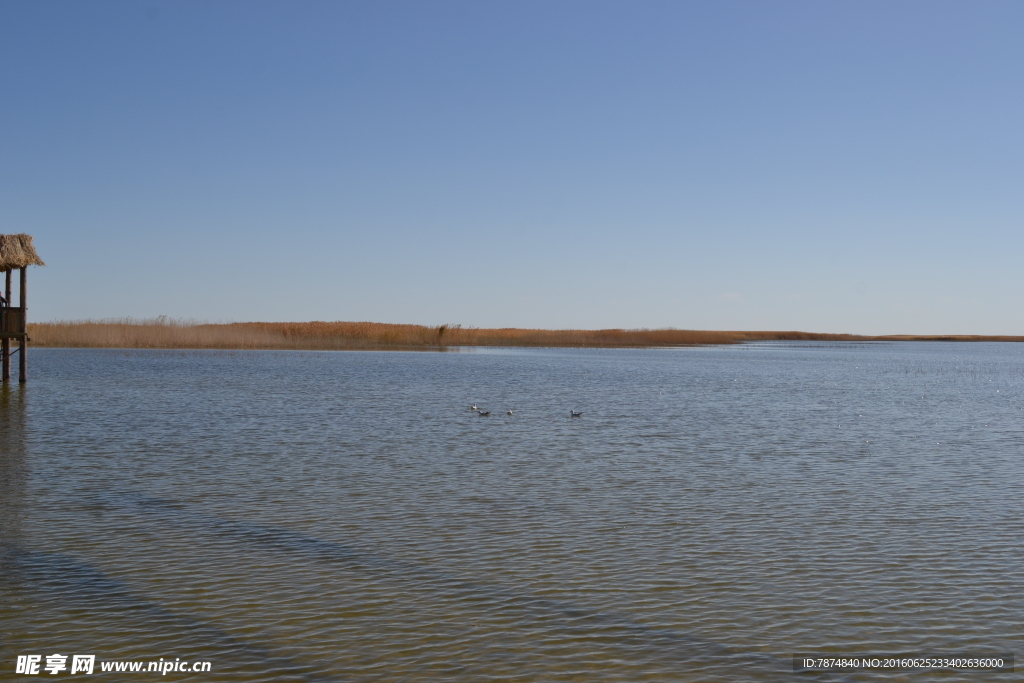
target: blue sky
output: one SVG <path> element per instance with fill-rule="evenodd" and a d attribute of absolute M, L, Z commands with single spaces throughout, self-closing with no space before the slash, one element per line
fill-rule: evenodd
<path fill-rule="evenodd" d="M 528 327 L 668 327 L 710 329 L 794 329 L 835 332 L 1024 334 L 1024 87 L 1024 4 L 1017 2 L 16 2 L 0 1 L 0 232 L 29 232 L 48 266 L 31 272 L 31 318 L 38 320 L 167 315 L 213 321 L 347 320 Z"/>

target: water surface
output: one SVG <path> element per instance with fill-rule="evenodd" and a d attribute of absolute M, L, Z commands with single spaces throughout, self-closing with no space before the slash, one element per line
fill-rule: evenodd
<path fill-rule="evenodd" d="M 1024 520 L 1021 509 L 1024 444 L 1024 345 L 920 343 L 827 345 L 807 343 L 656 350 L 491 350 L 466 353 L 222 352 L 32 350 L 30 383 L 0 391 L 0 679 L 12 675 L 16 654 L 95 653 L 100 660 L 209 659 L 214 671 L 192 681 L 686 681 L 869 680 L 862 675 L 792 674 L 792 652 L 1024 652 Z M 494 411 L 487 418 L 467 410 L 471 402 Z M 978 680 L 978 675 L 946 674 L 941 680 Z"/>

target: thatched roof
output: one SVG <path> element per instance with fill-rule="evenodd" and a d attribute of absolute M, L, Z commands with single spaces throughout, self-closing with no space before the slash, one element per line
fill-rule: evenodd
<path fill-rule="evenodd" d="M 15 268 L 20 268 L 30 265 L 45 265 L 35 250 L 32 236 L 26 234 L 0 235 L 0 272 Z"/>

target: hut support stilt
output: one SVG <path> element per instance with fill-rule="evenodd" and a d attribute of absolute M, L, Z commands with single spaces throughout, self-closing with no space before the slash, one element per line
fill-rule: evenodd
<path fill-rule="evenodd" d="M 2 356 L 2 381 L 6 382 L 11 379 L 11 362 L 10 358 L 11 352 L 11 346 L 10 339 L 6 337 L 2 339 L 2 348 L 0 348 L 0 356 Z M 5 300 L 9 307 L 11 298 L 11 272 L 8 268 L 5 272 Z"/>
<path fill-rule="evenodd" d="M 20 304 L 22 311 L 22 322 L 21 335 L 19 339 L 19 382 L 27 382 L 27 267 L 24 266 L 19 269 L 20 273 Z"/>

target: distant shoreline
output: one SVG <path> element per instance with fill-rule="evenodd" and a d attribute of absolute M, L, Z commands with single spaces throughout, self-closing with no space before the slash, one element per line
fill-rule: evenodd
<path fill-rule="evenodd" d="M 297 350 L 439 350 L 462 347 L 634 348 L 647 348 L 734 344 L 759 341 L 823 341 L 846 342 L 886 341 L 1024 342 L 1024 336 L 956 335 L 887 335 L 877 336 L 786 331 L 723 331 L 655 329 L 554 330 L 507 328 L 465 328 L 455 325 L 430 326 L 361 322 L 249 323 L 210 324 L 162 319 L 154 320 L 120 320 L 31 323 L 28 328 L 32 346 L 58 348 L 240 349 Z"/>

